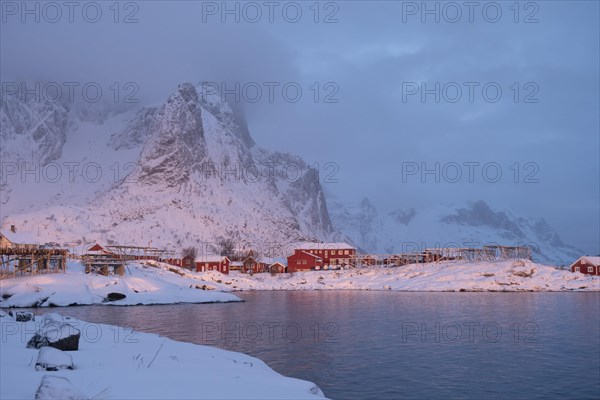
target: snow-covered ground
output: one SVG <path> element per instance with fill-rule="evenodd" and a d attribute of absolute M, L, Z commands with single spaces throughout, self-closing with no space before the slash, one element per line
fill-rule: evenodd
<path fill-rule="evenodd" d="M 153 334 L 142 333 L 102 324 L 92 324 L 64 317 L 65 321 L 81 331 L 79 350 L 66 352 L 73 360 L 73 370 L 60 370 L 55 372 L 37 371 L 35 365 L 39 350 L 26 348 L 26 343 L 40 326 L 43 318 L 37 315 L 35 321 L 17 322 L 0 309 L 0 321 L 2 336 L 0 347 L 0 399 L 33 399 L 43 377 L 48 375 L 67 378 L 73 386 L 68 388 L 60 378 L 56 389 L 56 398 L 135 399 L 201 399 L 283 399 L 324 398 L 321 390 L 313 383 L 283 376 L 274 371 L 260 360 L 243 354 L 210 347 L 178 342 Z M 82 397 L 67 397 L 67 390 Z M 62 318 L 53 313 L 52 318 Z"/>
<path fill-rule="evenodd" d="M 223 302 L 240 301 L 238 297 L 229 292 L 253 290 L 386 290 L 409 291 L 600 291 L 600 277 L 594 277 L 531 262 L 513 261 L 470 263 L 448 262 L 409 265 L 390 268 L 374 267 L 344 270 L 325 270 L 272 276 L 267 273 L 248 275 L 233 270 L 228 276 L 217 272 L 197 273 L 160 263 L 149 261 L 130 264 L 125 277 L 84 274 L 81 266 L 77 263 L 70 263 L 67 274 L 51 274 L 4 279 L 0 281 L 0 307 L 21 307 L 87 305 L 91 304 L 122 305 Z M 106 301 L 108 293 L 120 293 L 125 295 L 124 300 Z"/>
<path fill-rule="evenodd" d="M 23 307 L 85 305 L 96 304 L 119 305 L 190 303 L 203 303 L 241 301 L 237 296 L 216 290 L 214 285 L 207 286 L 201 282 L 191 281 L 182 275 L 181 269 L 161 264 L 159 269 L 142 262 L 130 263 L 124 277 L 116 276 L 101 276 L 93 274 L 85 274 L 80 262 L 68 263 L 67 273 L 22 276 L 0 280 L 0 307 Z M 126 296 L 123 300 L 105 302 L 108 293 L 120 293 Z"/>
<path fill-rule="evenodd" d="M 439 291 L 566 291 L 573 290 L 600 291 L 600 277 L 593 277 L 531 262 L 512 261 L 471 263 L 447 262 L 423 264 L 415 264 L 391 268 L 375 267 L 335 271 L 329 270 L 280 274 L 274 277 L 269 274 L 256 274 L 251 276 L 233 271 L 228 277 L 216 272 L 198 273 L 196 278 L 211 282 L 220 290 L 242 291 L 247 290 L 332 290 L 336 289 L 355 290 Z"/>

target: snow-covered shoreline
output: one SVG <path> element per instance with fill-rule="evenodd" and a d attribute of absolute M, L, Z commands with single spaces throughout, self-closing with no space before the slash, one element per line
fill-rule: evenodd
<path fill-rule="evenodd" d="M 198 273 L 160 263 L 147 261 L 131 264 L 125 277 L 89 275 L 84 274 L 80 266 L 71 263 L 66 274 L 51 274 L 11 278 L 0 281 L 0 308 L 90 305 L 94 304 L 121 306 L 134 305 L 153 305 L 183 303 L 207 303 L 243 301 L 233 293 L 245 291 L 301 290 L 369 290 L 419 292 L 517 292 L 600 291 L 600 278 L 558 269 L 528 261 L 515 261 L 468 263 L 448 262 L 409 265 L 391 268 L 374 267 L 344 270 L 328 270 L 272 275 L 265 273 L 249 275 L 233 271 L 228 276 L 217 272 L 206 272 Z M 108 296 L 115 293 L 126 295 L 122 300 L 107 301 Z"/>
<path fill-rule="evenodd" d="M 122 277 L 113 275 L 105 276 L 83 273 L 83 267 L 78 263 L 69 263 L 67 273 L 45 274 L 4 279 L 0 281 L 0 308 L 21 307 L 55 307 L 100 304 L 117 306 L 173 304 L 178 303 L 210 303 L 243 301 L 231 293 L 226 293 L 218 290 L 207 282 L 199 282 L 186 278 L 178 268 L 171 268 L 167 266 L 156 268 L 146 264 L 135 262 L 128 267 L 128 273 Z M 125 295 L 125 298 L 114 301 L 107 301 L 109 294 Z"/>
<path fill-rule="evenodd" d="M 206 346 L 174 341 L 155 334 L 143 333 L 105 324 L 93 324 L 66 317 L 64 321 L 80 330 L 79 350 L 64 352 L 72 357 L 74 368 L 55 371 L 36 370 L 35 365 L 39 350 L 25 347 L 28 341 L 40 327 L 44 317 L 36 316 L 34 321 L 20 322 L 0 310 L 0 321 L 2 336 L 0 347 L 0 399 L 33 399 L 43 377 L 49 375 L 67 378 L 75 390 L 86 398 L 121 399 L 178 399 L 200 398 L 217 399 L 277 399 L 324 398 L 323 392 L 313 383 L 280 375 L 259 359 L 242 354 Z M 55 318 L 63 318 L 55 314 L 51 314 Z"/>
<path fill-rule="evenodd" d="M 219 290 L 236 292 L 252 290 L 256 291 L 267 290 L 385 290 L 415 292 L 532 292 L 600 291 L 600 278 L 559 269 L 529 261 L 504 261 L 471 263 L 449 262 L 415 264 L 392 268 L 376 267 L 334 271 L 328 270 L 273 275 L 267 274 L 255 274 L 254 276 L 233 272 L 228 277 L 214 272 L 192 274 L 195 278 L 208 282 Z"/>

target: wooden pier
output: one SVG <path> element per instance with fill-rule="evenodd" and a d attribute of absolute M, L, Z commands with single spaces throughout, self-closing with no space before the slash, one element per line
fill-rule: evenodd
<path fill-rule="evenodd" d="M 86 273 L 94 273 L 106 276 L 112 274 L 124 276 L 127 262 L 138 260 L 148 260 L 161 261 L 174 252 L 152 247 L 134 246 L 112 245 L 104 247 L 97 244 L 92 247 L 81 257 L 84 265 Z"/>
<path fill-rule="evenodd" d="M 66 263 L 68 256 L 68 250 L 59 248 L 46 248 L 42 246 L 34 244 L 13 244 L 10 246 L 0 246 L 0 279 L 22 275 L 33 275 L 47 273 L 64 273 L 66 270 Z"/>

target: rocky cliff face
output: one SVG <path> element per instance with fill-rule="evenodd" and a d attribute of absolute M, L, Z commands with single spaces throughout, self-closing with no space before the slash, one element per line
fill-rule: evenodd
<path fill-rule="evenodd" d="M 178 89 L 157 112 L 152 120 L 149 128 L 148 137 L 144 144 L 139 163 L 140 168 L 139 179 L 141 184 L 175 187 L 189 180 L 192 173 L 199 171 L 202 163 L 207 155 L 207 151 L 198 96 L 196 89 L 192 84 L 183 84 Z"/>
<path fill-rule="evenodd" d="M 6 96 L 0 106 L 0 139 L 2 143 L 1 155 L 4 161 L 21 162 L 44 165 L 61 157 L 62 153 L 62 148 L 66 140 L 66 134 L 71 127 L 68 116 L 69 112 L 67 108 L 58 102 L 53 103 L 48 101 L 38 102 L 33 98 L 22 101 L 16 96 Z"/>

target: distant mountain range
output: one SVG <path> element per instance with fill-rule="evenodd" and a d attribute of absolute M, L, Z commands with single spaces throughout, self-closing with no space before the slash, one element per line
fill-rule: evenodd
<path fill-rule="evenodd" d="M 29 232 L 39 242 L 79 243 L 99 242 L 160 246 L 177 251 L 186 246 L 196 246 L 201 251 L 212 252 L 229 245 L 257 249 L 265 254 L 285 255 L 289 249 L 280 247 L 299 241 L 350 241 L 366 252 L 388 253 L 452 242 L 534 243 L 537 247 L 536 259 L 544 262 L 567 263 L 582 255 L 580 251 L 563 243 L 546 221 L 521 218 L 507 212 L 493 211 L 482 201 L 463 207 L 437 207 L 425 210 L 399 209 L 389 213 L 380 213 L 367 198 L 356 205 L 334 199 L 327 201 L 316 173 L 298 156 L 264 149 L 254 143 L 242 113 L 221 99 L 221 95 L 204 93 L 200 85 L 181 84 L 161 105 L 126 107 L 122 104 L 76 104 L 24 101 L 14 95 L 6 97 L 0 107 L 2 178 L 0 182 L 0 218 L 3 230 L 14 224 L 20 232 Z"/>
<path fill-rule="evenodd" d="M 510 212 L 493 210 L 483 201 L 477 201 L 464 206 L 450 206 L 440 205 L 420 210 L 412 209 L 397 209 L 387 213 L 380 213 L 367 197 L 360 202 L 353 204 L 335 199 L 330 199 L 331 218 L 335 227 L 347 235 L 355 244 L 364 251 L 372 253 L 387 253 L 408 252 L 436 247 L 480 247 L 486 244 L 517 245 L 528 245 L 534 250 L 533 257 L 535 261 L 556 264 L 569 264 L 583 254 L 581 250 L 563 243 L 558 235 L 544 219 L 530 219 L 517 216 Z"/>

